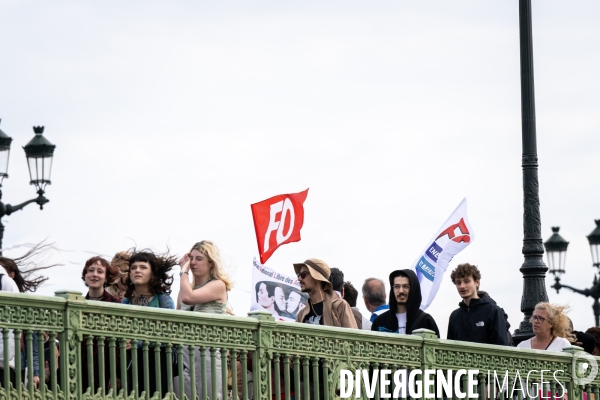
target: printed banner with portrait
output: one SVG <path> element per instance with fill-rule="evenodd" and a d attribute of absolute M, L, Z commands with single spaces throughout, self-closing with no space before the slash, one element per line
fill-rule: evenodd
<path fill-rule="evenodd" d="M 253 264 L 253 276 L 251 302 L 251 311 L 256 310 L 261 310 L 271 312 L 275 319 L 281 321 L 295 321 L 297 313 L 307 305 L 308 295 L 300 291 L 300 286 L 297 277 L 280 274 L 273 270 L 264 266 L 254 257 Z"/>

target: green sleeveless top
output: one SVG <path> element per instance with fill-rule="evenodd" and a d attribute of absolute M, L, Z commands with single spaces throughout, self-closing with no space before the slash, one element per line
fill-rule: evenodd
<path fill-rule="evenodd" d="M 201 304 L 188 305 L 180 301 L 180 310 L 185 311 L 202 312 L 206 313 L 221 314 L 226 314 L 226 303 L 221 303 L 216 301 L 213 301 Z M 206 282 L 193 288 L 193 290 L 199 289 L 213 280 L 212 278 Z"/>

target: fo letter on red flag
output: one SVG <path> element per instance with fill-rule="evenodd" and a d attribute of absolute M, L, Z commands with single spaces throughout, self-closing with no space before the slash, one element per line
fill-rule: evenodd
<path fill-rule="evenodd" d="M 303 225 L 304 219 L 304 213 L 303 204 L 307 196 L 308 188 L 305 191 L 293 194 L 284 194 L 272 197 L 266 200 L 251 205 L 257 241 L 261 263 L 264 264 L 278 247 L 287 243 L 296 242 L 301 240 L 300 231 Z"/>

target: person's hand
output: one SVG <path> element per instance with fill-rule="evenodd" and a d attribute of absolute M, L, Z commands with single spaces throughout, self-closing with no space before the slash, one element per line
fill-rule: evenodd
<path fill-rule="evenodd" d="M 180 259 L 179 264 L 181 268 L 181 272 L 182 274 L 188 272 L 190 267 L 190 258 L 189 253 L 187 253 Z"/>
<path fill-rule="evenodd" d="M 126 344 L 126 350 L 131 350 L 131 340 L 129 339 L 127 339 Z"/>
<path fill-rule="evenodd" d="M 37 388 L 39 388 L 40 380 L 39 376 L 34 376 L 33 379 L 34 386 Z"/>
<path fill-rule="evenodd" d="M 189 266 L 190 257 L 189 253 L 185 253 L 181 258 L 179 261 L 179 266 L 183 269 L 186 264 L 188 264 L 188 268 Z"/>
<path fill-rule="evenodd" d="M 49 382 L 50 380 L 50 372 L 49 361 L 46 361 L 45 364 L 45 376 L 46 382 Z"/>

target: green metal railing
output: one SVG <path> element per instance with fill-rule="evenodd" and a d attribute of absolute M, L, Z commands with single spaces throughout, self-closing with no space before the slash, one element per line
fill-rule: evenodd
<path fill-rule="evenodd" d="M 565 348 L 562 353 L 527 350 L 438 339 L 431 331 L 421 330 L 412 335 L 399 335 L 274 321 L 269 313 L 255 311 L 248 317 L 235 317 L 86 301 L 78 292 L 56 292 L 56 298 L 0 292 L 0 326 L 3 354 L 13 345 L 14 360 L 5 357 L 0 366 L 4 371 L 0 376 L 0 400 L 35 399 L 133 399 L 186 398 L 286 400 L 333 400 L 340 397 L 340 371 L 361 369 L 371 374 L 376 370 L 405 371 L 407 375 L 416 370 L 478 370 L 476 391 L 479 398 L 488 399 L 486 390 L 494 386 L 493 371 L 501 378 L 507 373 L 509 387 L 529 377 L 526 386 L 542 381 L 542 370 L 546 371 L 544 388 L 528 393 L 562 393 L 563 385 L 570 399 L 600 400 L 600 376 L 584 386 L 577 383 L 584 373 L 573 376 L 573 362 L 578 367 L 590 361 L 579 355 L 577 347 Z M 37 341 L 40 386 L 34 385 L 34 337 Z M 359 385 L 362 400 L 367 398 L 367 385 L 361 381 Z M 380 399 L 379 380 L 370 398 Z M 513 398 L 521 399 L 531 397 L 518 391 Z M 466 391 L 467 375 L 458 380 Z M 504 391 L 497 398 L 508 398 Z M 11 384 L 11 370 L 16 375 Z M 350 398 L 356 398 L 356 387 Z M 442 394 L 442 398 L 456 397 Z"/>

